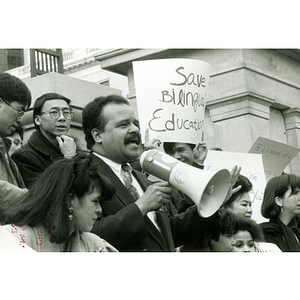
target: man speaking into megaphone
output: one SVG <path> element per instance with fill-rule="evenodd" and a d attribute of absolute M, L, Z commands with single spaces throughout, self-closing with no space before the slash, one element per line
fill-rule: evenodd
<path fill-rule="evenodd" d="M 83 127 L 88 147 L 91 151 L 90 156 L 99 173 L 109 178 L 115 186 L 116 193 L 110 200 L 101 202 L 103 218 L 95 223 L 92 232 L 105 239 L 120 251 L 175 251 L 175 248 L 187 242 L 190 237 L 189 232 L 196 228 L 199 232 L 203 232 L 211 218 L 204 218 L 199 216 L 196 206 L 191 207 L 185 212 L 169 218 L 169 210 L 158 211 L 162 204 L 167 203 L 171 190 L 168 182 L 151 184 L 143 174 L 129 168 L 127 164 L 139 158 L 141 141 L 139 125 L 136 115 L 125 98 L 115 95 L 103 97 L 98 97 L 88 104 L 83 111 Z"/>

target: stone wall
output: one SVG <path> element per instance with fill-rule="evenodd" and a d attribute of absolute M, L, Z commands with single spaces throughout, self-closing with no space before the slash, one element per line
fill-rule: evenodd
<path fill-rule="evenodd" d="M 84 136 L 82 129 L 82 110 L 88 102 L 92 101 L 94 98 L 111 94 L 115 94 L 122 95 L 120 90 L 79 79 L 53 72 L 40 76 L 23 80 L 31 91 L 32 95 L 32 102 L 31 109 L 25 113 L 23 120 L 24 130 L 25 128 L 24 137 L 24 144 L 34 130 L 34 126 L 32 118 L 32 108 L 35 100 L 44 93 L 54 92 L 60 94 L 70 99 L 73 111 L 74 111 L 74 118 L 72 119 L 70 132 L 79 142 L 82 149 L 86 148 Z"/>
<path fill-rule="evenodd" d="M 127 72 L 129 88 L 129 98 L 133 107 L 137 112 L 132 61 L 165 58 L 186 58 L 204 60 L 212 65 L 204 125 L 205 139 L 209 148 L 220 147 L 225 151 L 248 152 L 254 142 L 260 136 L 300 148 L 300 50 L 274 49 L 135 49 L 127 50 L 114 51 L 111 56 L 100 56 L 95 58 L 101 62 L 101 68 L 123 74 Z M 300 158 L 298 154 L 293 160 L 287 171 L 291 171 L 300 175 Z"/>

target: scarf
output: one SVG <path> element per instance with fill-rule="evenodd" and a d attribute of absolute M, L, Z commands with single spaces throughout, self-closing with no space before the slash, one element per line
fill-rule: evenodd
<path fill-rule="evenodd" d="M 299 238 L 299 232 L 297 227 L 297 223 L 295 218 L 291 220 L 291 222 L 287 225 L 286 225 L 278 218 L 271 218 L 270 221 L 274 224 L 273 229 L 281 234 L 284 240 L 286 245 L 290 252 L 300 252 L 300 246 L 299 241 L 296 239 Z"/>

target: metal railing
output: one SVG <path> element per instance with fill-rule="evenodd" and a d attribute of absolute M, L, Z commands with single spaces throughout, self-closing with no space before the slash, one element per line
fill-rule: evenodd
<path fill-rule="evenodd" d="M 103 51 L 103 49 L 99 48 L 91 48 L 93 49 L 87 48 L 77 48 L 75 49 L 63 49 L 62 51 L 63 59 L 63 66 L 64 72 L 65 74 L 68 70 L 81 65 L 87 64 L 94 61 L 94 54 L 98 52 Z M 12 75 L 19 77 L 21 79 L 25 79 L 31 77 L 31 66 L 32 62 L 28 56 L 28 61 L 31 61 L 30 65 L 29 64 L 12 69 L 7 71 L 8 72 Z M 29 54 L 35 50 L 40 51 L 43 49 L 29 49 Z"/>
<path fill-rule="evenodd" d="M 47 49 L 30 49 L 30 65 L 31 77 L 35 77 L 38 75 L 40 75 L 51 72 L 55 72 L 63 74 L 64 73 L 63 64 L 63 57 L 62 50 L 60 49 L 53 50 Z"/>

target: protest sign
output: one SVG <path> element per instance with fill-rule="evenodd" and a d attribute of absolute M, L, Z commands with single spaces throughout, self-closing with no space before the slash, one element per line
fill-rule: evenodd
<path fill-rule="evenodd" d="M 291 161 L 296 155 L 300 150 L 299 148 L 297 148 L 262 137 L 258 137 L 256 141 L 248 152 L 251 153 L 261 154 L 262 158 L 267 181 L 272 177 L 280 175 Z"/>
<path fill-rule="evenodd" d="M 147 128 L 149 128 L 149 141 L 153 138 L 157 138 L 165 142 L 171 142 L 196 143 L 200 142 L 205 110 L 210 71 L 210 65 L 204 61 L 189 59 L 160 59 L 156 60 L 140 61 L 133 62 L 133 68 L 138 112 L 143 144 L 145 141 L 145 133 Z"/>
<path fill-rule="evenodd" d="M 210 171 L 216 171 L 224 168 L 231 171 L 235 165 L 242 167 L 240 174 L 245 176 L 249 179 L 253 186 L 252 190 L 249 194 L 252 201 L 252 205 L 253 211 L 252 217 L 255 221 L 259 223 L 267 221 L 266 219 L 262 217 L 260 210 L 264 191 L 266 182 L 262 160 L 261 154 L 238 153 L 234 152 L 219 151 L 215 151 L 209 150 L 207 157 L 205 161 L 205 170 Z"/>

